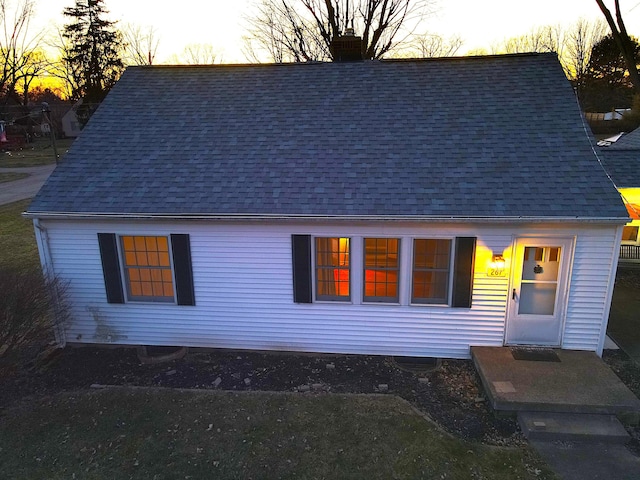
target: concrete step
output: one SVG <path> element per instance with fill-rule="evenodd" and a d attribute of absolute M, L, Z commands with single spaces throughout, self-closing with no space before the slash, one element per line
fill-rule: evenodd
<path fill-rule="evenodd" d="M 640 422 L 640 401 L 604 362 L 593 352 L 553 349 L 560 362 L 528 361 L 515 359 L 509 347 L 481 347 L 473 346 L 470 352 L 491 405 L 496 411 L 521 412 L 537 411 L 607 415 L 617 415 L 623 422 L 632 424 Z"/>
<path fill-rule="evenodd" d="M 629 435 L 616 417 L 612 415 L 580 414 L 570 413 L 539 412 L 518 412 L 518 420 L 522 431 L 529 440 L 591 442 L 624 443 L 629 440 Z"/>

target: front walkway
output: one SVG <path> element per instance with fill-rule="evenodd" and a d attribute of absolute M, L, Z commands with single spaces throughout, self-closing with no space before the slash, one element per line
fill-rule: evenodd
<path fill-rule="evenodd" d="M 545 411 L 579 413 L 592 413 L 640 416 L 640 401 L 596 354 L 591 352 L 564 350 L 553 350 L 559 361 L 530 361 L 514 359 L 510 347 L 471 347 L 471 354 L 490 402 L 494 409 L 513 412 L 524 411 Z"/>

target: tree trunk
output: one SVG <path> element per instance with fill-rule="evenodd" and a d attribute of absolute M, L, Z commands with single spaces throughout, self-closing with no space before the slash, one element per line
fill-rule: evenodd
<path fill-rule="evenodd" d="M 611 30 L 612 35 L 625 61 L 629 73 L 629 77 L 636 93 L 640 95 L 640 74 L 638 73 L 637 62 L 634 53 L 633 43 L 630 38 L 626 30 L 623 20 L 619 5 L 619 0 L 615 0 L 615 7 L 617 24 L 611 13 L 605 5 L 603 0 L 595 0 L 601 10 Z"/>

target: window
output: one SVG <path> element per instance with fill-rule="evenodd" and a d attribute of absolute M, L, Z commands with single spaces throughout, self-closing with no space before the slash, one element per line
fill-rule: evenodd
<path fill-rule="evenodd" d="M 313 237 L 308 234 L 291 234 L 292 285 L 292 300 L 297 304 L 311 304 L 315 301 L 350 301 L 355 304 L 368 303 L 393 303 L 403 305 L 441 305 L 467 309 L 472 308 L 476 237 L 456 237 L 452 239 L 389 238 L 337 237 Z M 559 249 L 550 248 L 545 252 L 529 251 L 531 257 L 542 256 L 557 263 L 560 254 Z M 400 252 L 401 240 L 408 247 L 406 252 Z M 351 275 L 351 264 L 356 265 L 357 275 Z M 400 291 L 400 277 L 408 287 Z M 175 249 L 175 242 L 172 235 L 171 244 Z M 352 246 L 355 250 L 356 257 L 352 257 Z"/>
<path fill-rule="evenodd" d="M 117 235 L 113 233 L 97 233 L 98 243 L 103 272 L 106 298 L 108 303 L 117 304 L 125 303 L 125 299 L 129 301 L 143 301 L 160 302 L 181 305 L 195 305 L 195 298 L 190 245 L 190 236 L 186 234 L 175 234 L 160 236 Z"/>
<path fill-rule="evenodd" d="M 638 230 L 639 230 L 638 226 L 624 226 L 623 228 L 622 241 L 625 241 L 636 242 L 638 237 Z"/>
<path fill-rule="evenodd" d="M 168 238 L 163 236 L 121 236 L 121 241 L 123 266 L 128 300 L 135 301 L 174 302 L 173 276 L 171 266 Z"/>
<path fill-rule="evenodd" d="M 326 237 L 314 239 L 316 247 L 315 254 L 316 300 L 327 300 L 348 301 L 350 297 L 350 238 Z"/>
<path fill-rule="evenodd" d="M 399 302 L 399 239 L 395 238 L 364 238 L 364 301 L 371 302 Z"/>
<path fill-rule="evenodd" d="M 451 241 L 439 239 L 415 239 L 412 276 L 412 303 L 427 304 L 444 304 L 448 303 L 450 261 L 451 255 Z"/>

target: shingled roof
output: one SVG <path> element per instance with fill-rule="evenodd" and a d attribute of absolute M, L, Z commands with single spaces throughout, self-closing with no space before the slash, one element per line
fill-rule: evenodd
<path fill-rule="evenodd" d="M 611 176 L 617 187 L 622 188 L 640 188 L 640 127 L 631 132 L 622 136 L 619 140 L 609 146 L 601 147 L 599 151 L 606 169 Z"/>
<path fill-rule="evenodd" d="M 29 207 L 29 213 L 189 216 L 297 216 L 457 218 L 626 218 L 626 212 L 618 195 L 597 161 L 584 128 L 577 102 L 554 54 L 535 54 L 426 60 L 268 65 L 129 67 Z"/>

